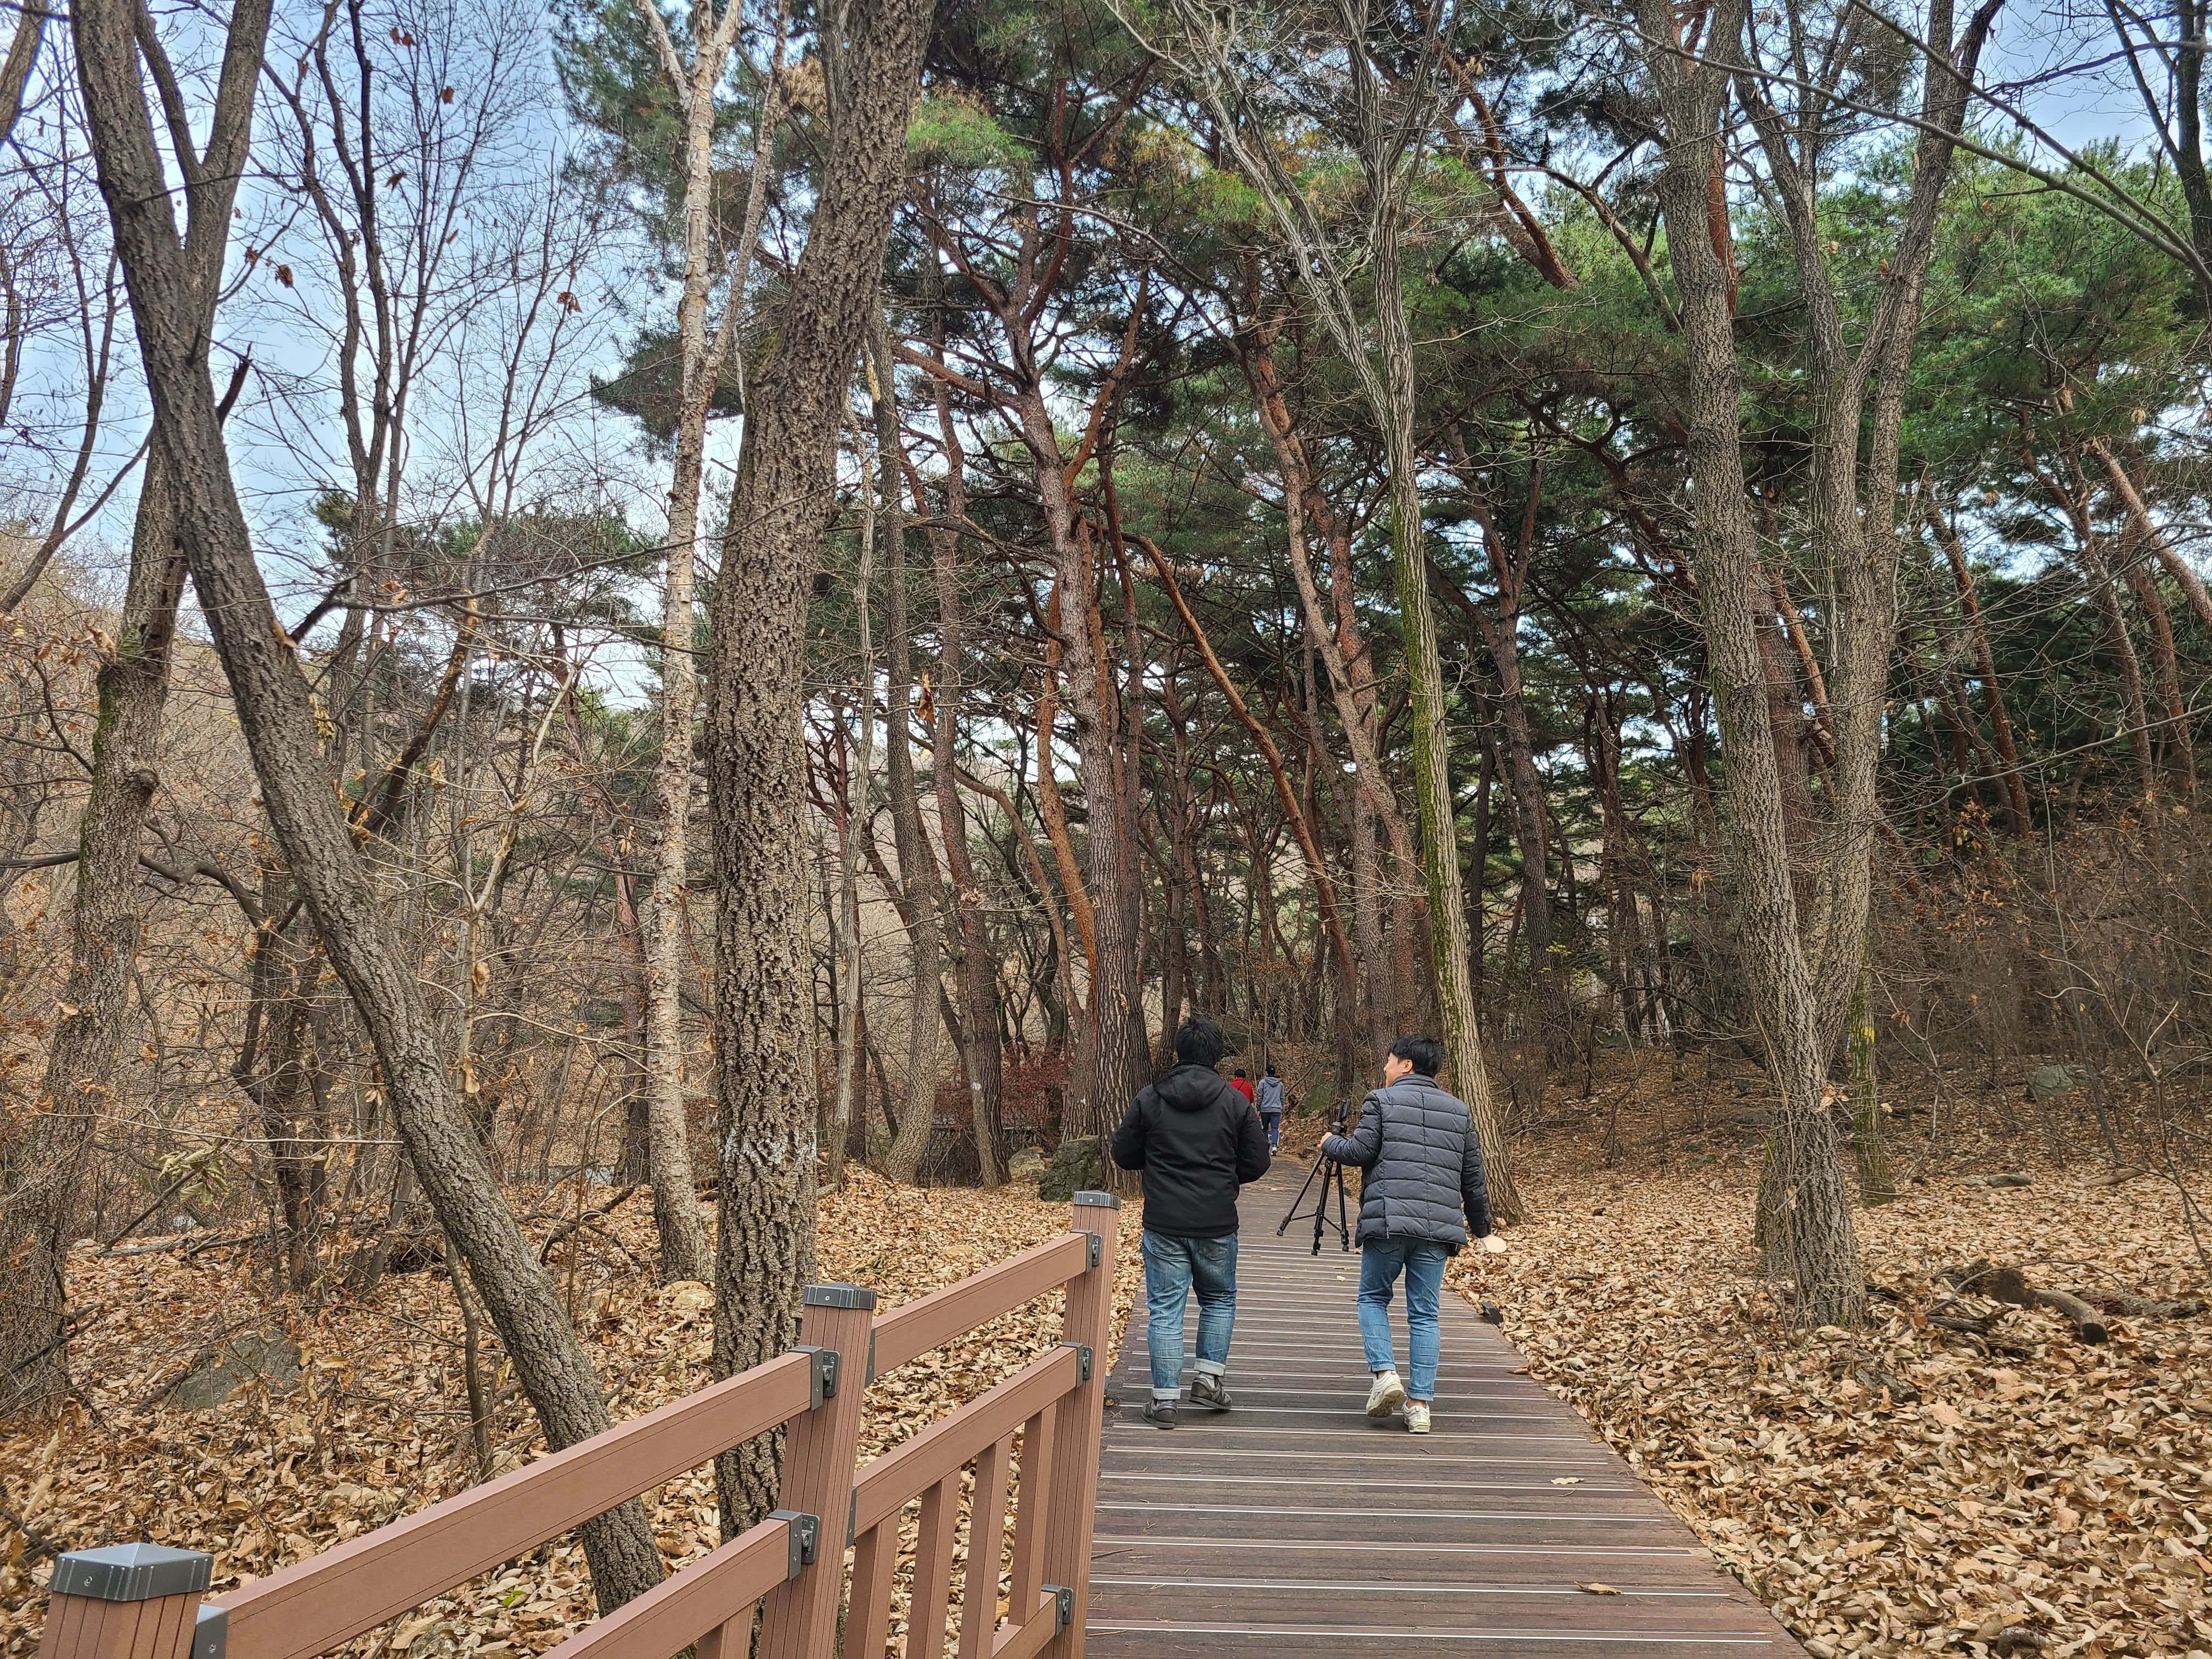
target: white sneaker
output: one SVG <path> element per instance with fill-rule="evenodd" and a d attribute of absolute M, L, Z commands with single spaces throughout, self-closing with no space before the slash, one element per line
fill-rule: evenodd
<path fill-rule="evenodd" d="M 1394 1370 L 1376 1376 L 1365 1407 L 1366 1415 L 1376 1419 L 1388 1418 L 1406 1396 L 1402 1383 Z"/>
<path fill-rule="evenodd" d="M 1426 1403 L 1417 1401 L 1408 1401 L 1405 1413 L 1407 1430 L 1413 1434 L 1428 1434 L 1431 1429 L 1431 1408 Z"/>

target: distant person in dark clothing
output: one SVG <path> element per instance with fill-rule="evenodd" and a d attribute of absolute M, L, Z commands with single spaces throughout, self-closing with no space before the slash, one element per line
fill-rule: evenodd
<path fill-rule="evenodd" d="M 1255 1089 L 1242 1067 L 1234 1069 L 1230 1086 L 1243 1097 L 1248 1103 L 1255 1102 Z"/>
<path fill-rule="evenodd" d="M 1267 1131 L 1271 1152 L 1279 1146 L 1280 1127 L 1285 1103 L 1285 1087 L 1273 1066 L 1269 1064 L 1258 1086 L 1256 1106 L 1263 1126 Z"/>
<path fill-rule="evenodd" d="M 1218 1024 L 1195 1016 L 1179 1027 L 1176 1039 L 1176 1065 L 1137 1094 L 1110 1144 L 1114 1163 L 1141 1172 L 1145 1200 L 1142 1249 L 1149 1313 L 1147 1337 L 1152 1395 L 1142 1415 L 1160 1429 L 1175 1428 L 1184 1355 L 1183 1321 L 1188 1297 L 1194 1285 L 1200 1306 L 1192 1403 L 1224 1411 L 1232 1405 L 1224 1378 L 1234 1322 L 1238 1188 L 1265 1173 L 1271 1161 L 1264 1132 L 1251 1103 L 1215 1070 L 1225 1042 Z"/>
<path fill-rule="evenodd" d="M 1386 1418 L 1402 1402 L 1409 1431 L 1428 1433 L 1440 1352 L 1440 1299 L 1446 1261 L 1473 1237 L 1486 1252 L 1504 1249 L 1492 1231 L 1482 1156 L 1469 1109 L 1435 1081 L 1444 1059 L 1443 1046 L 1431 1037 L 1403 1036 L 1392 1044 L 1383 1068 L 1383 1086 L 1365 1097 L 1356 1127 L 1347 1134 L 1325 1137 L 1320 1154 L 1364 1171 L 1357 1237 L 1363 1251 L 1358 1316 L 1372 1384 L 1365 1409 L 1370 1417 Z M 1407 1383 L 1398 1377 L 1388 1310 L 1400 1274 L 1405 1277 L 1411 1360 Z"/>

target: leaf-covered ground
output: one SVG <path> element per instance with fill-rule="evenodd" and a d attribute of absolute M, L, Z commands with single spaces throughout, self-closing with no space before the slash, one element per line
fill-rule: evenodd
<path fill-rule="evenodd" d="M 2033 1169 L 2030 1186 L 1996 1189 L 1933 1174 L 1892 1206 L 1857 1213 L 1868 1277 L 1900 1298 L 1876 1300 L 1863 1331 L 1796 1330 L 1762 1277 L 1750 1239 L 1752 1183 L 1744 1167 L 1608 1173 L 1556 1145 L 1524 1182 L 1533 1216 L 1503 1258 L 1460 1257 L 1452 1277 L 1463 1291 L 1498 1302 L 1534 1375 L 1576 1406 L 1814 1654 L 2033 1653 L 2097 1655 L 2212 1655 L 2212 1318 L 2114 1320 L 2108 1346 L 2084 1346 L 2065 1318 L 1966 1295 L 1936 1316 L 1998 1315 L 1985 1341 L 1925 1322 L 1948 1292 L 1935 1274 L 1983 1259 L 2022 1265 L 2038 1285 L 2177 1301 L 2207 1291 L 2174 1187 L 2148 1176 L 2111 1188 L 2091 1170 Z"/>
<path fill-rule="evenodd" d="M 216 1589 L 228 1589 L 465 1488 L 475 1468 L 460 1358 L 462 1323 L 442 1272 L 386 1277 L 373 1305 L 334 1305 L 315 1316 L 272 1309 L 249 1295 L 236 1249 L 75 1259 L 71 1289 L 93 1321 L 71 1357 L 88 1402 L 40 1433 L 0 1434 L 0 1651 L 33 1653 L 43 1616 L 47 1545 L 76 1549 L 141 1539 L 215 1553 Z M 1066 1229 L 1070 1211 L 1018 1189 L 911 1191 L 861 1173 L 821 1202 L 818 1276 L 874 1286 L 887 1307 L 928 1292 Z M 638 1266 L 655 1257 L 649 1206 L 641 1195 L 580 1237 L 573 1296 L 617 1420 L 636 1415 L 708 1381 L 711 1317 L 703 1286 L 655 1287 Z M 589 1581 L 579 1548 L 564 1543 L 433 1604 L 355 1644 L 362 1654 L 429 1656 L 470 1652 L 504 1659 L 549 1648 L 590 1615 Z M 1060 1339 L 1056 1294 L 883 1377 L 869 1392 L 862 1455 L 873 1455 L 1017 1370 Z M 289 1328 L 306 1359 L 301 1383 L 286 1389 L 250 1382 L 220 1406 L 189 1412 L 155 1396 L 226 1334 Z M 663 1553 L 672 1566 L 711 1549 L 718 1536 L 710 1469 L 647 1494 Z M 494 1342 L 483 1370 L 497 1395 L 497 1455 L 501 1472 L 543 1448 Z M 1139 1271 L 1133 1225 L 1117 1272 L 1116 1322 L 1125 1316 Z M 568 1285 L 566 1245 L 552 1262 Z"/>
<path fill-rule="evenodd" d="M 1857 1213 L 1869 1279 L 1886 1291 L 1862 1333 L 1796 1329 L 1748 1244 L 1756 1134 L 1688 1139 L 1677 1115 L 1666 1167 L 1636 1168 L 1601 1135 L 1553 1134 L 1523 1152 L 1522 1178 L 1533 1214 L 1503 1258 L 1460 1258 L 1460 1288 L 1498 1303 L 1534 1374 L 1577 1407 L 1815 1654 L 2212 1655 L 2205 1578 L 2212 1559 L 2212 1317 L 2114 1319 L 2109 1345 L 2085 1346 L 2063 1318 L 1948 1291 L 1936 1274 L 1982 1259 L 2024 1266 L 2037 1285 L 2176 1301 L 2207 1291 L 2173 1187 L 2148 1176 L 2112 1188 L 2088 1164 L 2063 1171 L 1978 1145 L 1948 1165 L 1924 1158 L 1897 1204 Z M 252 1297 L 238 1250 L 78 1259 L 75 1285 L 93 1321 L 73 1358 L 90 1403 L 55 1430 L 0 1439 L 0 1648 L 33 1650 L 47 1542 L 74 1548 L 142 1537 L 216 1550 L 219 1585 L 240 1582 L 463 1488 L 472 1473 L 454 1303 L 441 1274 L 389 1278 L 374 1304 L 287 1318 Z M 877 1285 L 889 1306 L 969 1273 L 1066 1227 L 1068 1212 L 1015 1191 L 914 1193 L 862 1176 L 823 1201 L 821 1274 Z M 580 1237 L 573 1293 L 619 1419 L 703 1382 L 709 1339 L 703 1293 L 650 1288 L 651 1218 L 641 1198 Z M 556 1547 L 362 1641 L 366 1653 L 516 1656 L 544 1650 L 586 1614 L 589 1586 L 577 1551 Z M 1060 1335 L 1051 1299 L 881 1381 L 871 1393 L 866 1449 L 878 1452 L 1024 1364 Z M 308 1360 L 307 1385 L 286 1390 L 249 1385 L 221 1407 L 190 1413 L 153 1397 L 222 1334 L 281 1324 L 298 1336 Z M 672 1565 L 710 1548 L 716 1524 L 707 1471 L 648 1496 Z M 535 1436 L 492 1347 L 501 1467 L 531 1455 Z M 1126 1213 L 1116 1316 L 1125 1315 L 1136 1283 L 1136 1211 Z M 1990 1168 L 2027 1168 L 2030 1185 L 2001 1189 L 1972 1183 Z M 1986 1339 L 1927 1323 L 1929 1313 L 1989 1324 Z"/>

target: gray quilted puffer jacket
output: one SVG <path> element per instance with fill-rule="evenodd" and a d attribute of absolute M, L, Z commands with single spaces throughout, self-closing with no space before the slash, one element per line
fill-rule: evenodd
<path fill-rule="evenodd" d="M 1482 1158 L 1468 1107 L 1430 1079 L 1414 1073 L 1365 1097 L 1358 1121 L 1349 1135 L 1328 1135 L 1322 1143 L 1321 1154 L 1364 1171 L 1356 1238 L 1362 1245 L 1386 1239 L 1441 1243 L 1455 1251 L 1492 1229 Z"/>

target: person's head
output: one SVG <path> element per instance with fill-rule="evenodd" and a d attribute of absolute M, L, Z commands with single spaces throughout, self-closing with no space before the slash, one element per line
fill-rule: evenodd
<path fill-rule="evenodd" d="M 1441 1069 L 1445 1059 L 1443 1044 L 1436 1039 L 1426 1036 L 1409 1035 L 1398 1037 L 1389 1047 L 1382 1072 L 1387 1083 L 1393 1083 L 1409 1074 L 1416 1074 L 1433 1079 Z"/>
<path fill-rule="evenodd" d="M 1268 1064 L 1265 1069 L 1265 1075 L 1269 1078 L 1273 1078 L 1278 1075 L 1276 1068 L 1273 1064 Z"/>
<path fill-rule="evenodd" d="M 1201 1016 L 1194 1016 L 1184 1020 L 1177 1030 L 1175 1042 L 1176 1059 L 1180 1064 L 1212 1067 L 1218 1062 L 1225 1048 L 1225 1041 L 1220 1027 L 1214 1022 Z"/>
<path fill-rule="evenodd" d="M 1239 1080 L 1246 1079 L 1246 1073 L 1243 1067 L 1239 1066 L 1233 1069 L 1233 1078 Z"/>

